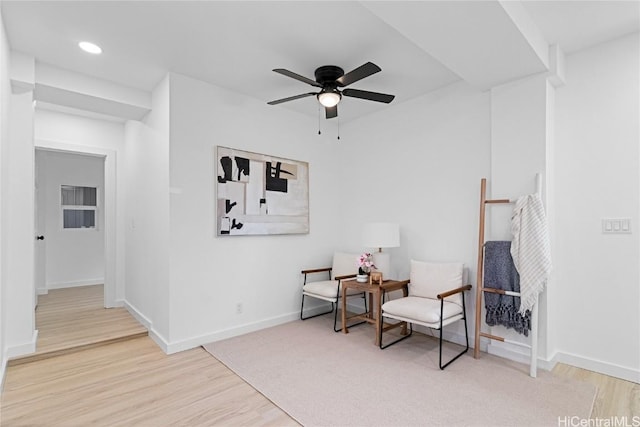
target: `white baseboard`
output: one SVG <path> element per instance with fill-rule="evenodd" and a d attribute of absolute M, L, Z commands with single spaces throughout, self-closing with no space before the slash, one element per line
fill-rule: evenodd
<path fill-rule="evenodd" d="M 481 339 L 480 346 L 480 351 L 493 355 L 524 364 L 529 365 L 530 361 L 530 353 L 520 347 L 507 344 L 500 346 L 490 343 L 486 343 Z M 447 331 L 445 327 L 443 334 L 443 340 L 463 346 L 465 346 L 465 337 L 464 333 Z M 554 359 L 548 360 L 538 357 L 537 362 L 537 368 L 549 371 L 555 366 L 556 362 Z M 414 330 L 429 336 L 439 338 L 439 331 L 418 325 L 414 325 Z M 474 336 L 470 331 L 469 336 L 469 349 L 474 349 Z"/>
<path fill-rule="evenodd" d="M 96 279 L 90 279 L 79 281 L 68 282 L 64 282 L 46 283 L 47 289 L 58 289 L 76 287 L 98 285 L 104 284 L 104 278 L 98 278 Z"/>
<path fill-rule="evenodd" d="M 596 372 L 613 377 L 640 384 L 640 370 L 621 366 L 573 354 L 561 352 L 557 352 L 552 359 L 557 363 L 563 363 L 580 368 Z"/>
<path fill-rule="evenodd" d="M 17 357 L 30 354 L 36 352 L 36 345 L 38 334 L 38 330 L 34 330 L 31 340 L 25 343 L 13 346 L 6 347 L 5 358 L 7 360 Z"/>
<path fill-rule="evenodd" d="M 213 342 L 252 332 L 274 326 L 293 321 L 299 319 L 299 311 L 296 312 L 248 323 L 230 328 L 212 333 L 174 342 L 166 343 L 166 353 L 171 354 L 204 345 Z M 310 314 L 313 314 L 313 309 Z"/>
<path fill-rule="evenodd" d="M 131 314 L 144 326 L 149 330 L 149 335 L 167 355 L 197 347 L 214 342 L 292 321 L 298 320 L 300 315 L 298 311 L 275 317 L 232 327 L 227 329 L 174 342 L 170 342 L 154 329 L 151 321 L 132 305 L 124 300 L 124 305 Z M 640 384 L 640 371 L 568 353 L 558 352 L 549 360 L 538 357 L 537 364 L 538 368 L 549 371 L 558 363 L 563 363 Z M 529 351 L 516 345 L 490 343 L 488 344 L 481 341 L 481 351 L 528 365 L 530 360 Z M 465 335 L 457 332 L 450 332 L 445 329 L 443 335 L 444 340 L 465 346 Z M 303 311 L 306 317 L 326 311 L 328 305 L 315 305 Z M 417 326 L 414 329 L 427 335 L 438 337 L 439 332 Z M 348 310 L 359 311 L 365 308 L 360 304 L 348 304 Z M 14 348 L 11 354 L 15 357 L 19 351 L 29 350 L 31 343 L 27 343 L 22 350 Z M 473 334 L 469 332 L 469 347 L 473 348 Z M 37 330 L 33 342 L 33 350 L 20 353 L 20 355 L 35 351 L 35 339 L 37 335 Z M 0 374 L 4 377 L 4 365 Z M 7 356 L 2 363 L 6 366 Z"/>
<path fill-rule="evenodd" d="M 37 288 L 36 290 L 36 294 L 39 295 L 44 295 L 48 294 L 48 289 L 44 288 Z"/>
<path fill-rule="evenodd" d="M 563 352 L 557 352 L 554 356 L 549 359 L 545 359 L 538 356 L 537 365 L 539 369 L 550 371 L 554 368 L 557 363 L 561 363 L 596 372 L 613 377 L 640 384 L 640 371 L 606 362 L 601 361 Z M 510 346 L 507 344 L 498 345 L 492 343 L 487 346 L 487 353 L 525 364 L 529 364 L 530 358 L 528 350 L 515 346 Z"/>
<path fill-rule="evenodd" d="M 326 312 L 329 307 L 328 302 L 323 305 L 315 305 L 310 308 L 306 307 L 303 313 L 305 318 L 312 316 L 322 314 L 320 313 Z M 300 312 L 296 310 L 295 314 L 291 312 L 289 315 L 295 317 L 290 320 L 292 321 L 295 320 L 300 319 Z M 347 309 L 351 310 L 351 305 L 349 304 Z M 340 313 L 337 314 L 340 316 Z M 326 315 L 329 316 L 329 314 Z"/>
<path fill-rule="evenodd" d="M 286 323 L 300 319 L 300 312 L 296 311 L 287 314 L 244 324 L 211 333 L 173 342 L 168 341 L 160 334 L 152 328 L 148 331 L 150 336 L 161 348 L 166 354 L 171 354 L 201 346 L 213 342 L 218 341 Z M 304 311 L 305 317 L 321 313 L 327 309 L 327 305 L 318 305 Z"/>
<path fill-rule="evenodd" d="M 153 328 L 153 324 L 151 320 L 140 312 L 134 305 L 125 300 L 119 300 L 116 302 L 120 302 L 134 318 L 148 330 L 149 337 L 159 346 L 164 353 L 169 354 L 169 344 L 167 340 Z"/>
<path fill-rule="evenodd" d="M 168 342 L 162 335 L 158 333 L 155 329 L 151 328 L 148 333 L 149 333 L 149 337 L 158 345 L 165 354 L 172 354 L 169 351 L 170 344 Z"/>
<path fill-rule="evenodd" d="M 124 305 L 129 313 L 149 331 L 149 337 L 167 354 L 172 354 L 198 347 L 208 343 L 225 339 L 255 331 L 284 323 L 290 322 L 299 318 L 300 314 L 299 312 L 292 313 L 242 325 L 209 334 L 202 335 L 179 341 L 169 341 L 153 327 L 153 322 L 145 316 L 134 306 L 125 300 Z M 322 312 L 314 308 L 310 314 L 314 311 Z"/>
<path fill-rule="evenodd" d="M 115 303 L 121 303 L 127 310 L 132 316 L 146 328 L 150 331 L 152 327 L 152 321 L 145 316 L 134 306 L 125 300 L 119 300 Z"/>
<path fill-rule="evenodd" d="M 530 355 L 529 350 L 515 345 L 511 345 L 507 343 L 501 343 L 498 345 L 492 342 L 487 347 L 486 352 L 493 355 L 528 365 L 530 364 Z M 556 363 L 553 359 L 545 359 L 538 356 L 537 359 L 537 368 L 548 371 L 552 370 Z"/>
<path fill-rule="evenodd" d="M 0 365 L 0 393 L 2 393 L 4 385 L 4 382 L 7 365 L 8 359 L 6 355 L 7 354 L 2 354 L 2 359 Z"/>

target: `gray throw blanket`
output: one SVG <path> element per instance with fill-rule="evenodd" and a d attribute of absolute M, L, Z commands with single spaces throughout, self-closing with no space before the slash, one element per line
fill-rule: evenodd
<path fill-rule="evenodd" d="M 520 292 L 519 275 L 514 265 L 510 252 L 511 241 L 487 241 L 485 245 L 484 268 L 484 287 L 501 289 L 507 291 Z M 516 297 L 485 292 L 486 323 L 490 326 L 501 325 L 513 329 L 519 333 L 528 336 L 528 332 L 531 328 L 531 313 L 527 310 L 524 317 L 518 313 L 520 305 L 520 298 Z"/>

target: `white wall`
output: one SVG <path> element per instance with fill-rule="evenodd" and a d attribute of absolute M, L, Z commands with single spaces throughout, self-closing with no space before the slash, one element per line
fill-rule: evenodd
<path fill-rule="evenodd" d="M 344 127 L 339 145 L 339 157 L 341 161 L 341 211 L 349 214 L 341 218 L 340 235 L 357 250 L 362 250 L 362 223 L 384 221 L 398 222 L 401 227 L 400 248 L 390 250 L 399 278 L 409 274 L 409 259 L 440 261 L 464 261 L 466 266 L 475 272 L 475 248 L 477 241 L 479 187 L 481 178 L 490 173 L 490 99 L 488 94 L 479 92 L 461 82 L 432 93 L 395 106 L 391 105 L 376 114 L 350 123 Z"/>
<path fill-rule="evenodd" d="M 164 348 L 169 336 L 170 315 L 169 302 L 170 295 L 169 284 L 169 127 L 170 115 L 169 80 L 167 76 L 155 89 L 152 94 L 152 112 L 141 122 L 131 121 L 126 124 L 126 154 L 127 208 L 125 224 L 126 230 L 126 303 L 147 325 L 152 327 L 151 334 Z"/>
<path fill-rule="evenodd" d="M 2 388 L 7 359 L 6 352 L 6 308 L 7 304 L 6 291 L 8 284 L 6 272 L 6 263 L 7 243 L 6 232 L 8 224 L 6 218 L 6 212 L 7 206 L 5 200 L 5 195 L 7 195 L 7 166 L 8 162 L 7 153 L 9 116 L 8 116 L 10 92 L 9 67 L 9 60 L 10 52 L 0 9 L 0 196 L 0 242 L 0 391 Z"/>
<path fill-rule="evenodd" d="M 457 83 L 432 93 L 397 105 L 391 104 L 376 114 L 350 123 L 343 127 L 337 156 L 340 160 L 341 182 L 337 209 L 340 213 L 338 241 L 355 251 L 372 250 L 362 246 L 362 224 L 368 222 L 387 221 L 400 223 L 401 235 L 400 247 L 389 250 L 397 278 L 409 278 L 409 259 L 439 262 L 464 262 L 469 276 L 467 281 L 475 286 L 475 275 L 477 259 L 478 213 L 480 180 L 490 174 L 490 94 L 477 91 L 464 83 Z M 473 344 L 475 291 L 467 294 L 468 322 L 471 344 Z M 457 340 L 464 336 L 464 327 L 449 328 L 449 332 L 458 334 Z"/>
<path fill-rule="evenodd" d="M 639 246 L 640 226 L 638 222 L 640 182 L 639 147 L 639 37 L 638 33 L 588 49 L 566 58 L 566 86 L 558 89 L 557 98 L 555 165 L 555 193 L 557 240 L 554 250 L 555 282 L 557 289 L 556 316 L 558 325 L 556 346 L 559 360 L 640 382 L 640 307 Z M 607 217 L 631 217 L 632 235 L 604 235 L 601 231 L 601 219 Z"/>
<path fill-rule="evenodd" d="M 515 200 L 522 195 L 535 193 L 536 189 L 536 174 L 541 173 L 541 196 L 546 209 L 550 209 L 545 186 L 552 185 L 547 176 L 547 161 L 548 137 L 551 133 L 554 90 L 544 73 L 533 76 L 492 88 L 491 94 L 491 175 L 487 182 L 487 198 Z M 512 240 L 511 223 L 513 204 L 486 205 L 486 229 L 485 240 Z M 539 338 L 537 355 L 544 360 L 548 360 L 547 349 L 548 318 L 547 299 L 549 293 L 547 288 L 539 297 L 538 334 Z M 516 358 L 528 364 L 530 352 L 523 348 L 491 339 L 488 349 L 490 353 Z M 531 335 L 527 337 L 499 325 L 494 327 L 484 327 L 487 332 L 518 342 L 531 343 Z"/>
<path fill-rule="evenodd" d="M 68 153 L 36 150 L 36 168 L 40 186 L 39 191 L 44 192 L 44 204 L 38 204 L 38 216 L 44 217 L 44 229 L 38 231 L 45 236 L 46 256 L 46 288 L 51 289 L 104 283 L 105 256 L 104 247 L 104 157 L 79 155 Z M 98 202 L 95 229 L 63 229 L 60 193 L 62 184 L 97 188 Z"/>
<path fill-rule="evenodd" d="M 10 95 L 9 110 L 9 124 L 6 170 L 6 186 L 2 196 L 3 202 L 6 202 L 6 223 L 5 235 L 7 251 L 5 261 L 7 280 L 4 298 L 11 303 L 5 306 L 6 313 L 5 320 L 11 327 L 6 330 L 7 355 L 11 357 L 34 352 L 36 342 L 34 303 L 35 298 L 34 279 L 34 201 L 33 194 L 34 172 L 33 117 L 33 99 L 31 91 Z"/>
<path fill-rule="evenodd" d="M 104 167 L 106 171 L 105 175 L 108 179 L 103 195 L 114 198 L 106 208 L 112 210 L 113 234 L 106 230 L 105 272 L 107 281 L 114 283 L 113 289 L 105 289 L 106 305 L 119 305 L 124 298 L 125 292 L 125 229 L 124 225 L 125 205 L 125 195 L 124 126 L 122 122 L 82 116 L 59 111 L 36 109 L 34 124 L 34 135 L 36 146 L 49 150 L 58 150 L 102 156 L 106 156 Z M 115 277 L 109 278 L 111 269 Z M 113 255 L 118 259 L 110 259 Z M 113 246 L 115 250 L 109 250 Z"/>
<path fill-rule="evenodd" d="M 301 269 L 328 265 L 332 252 L 345 243 L 336 238 L 341 215 L 336 200 L 339 186 L 335 140 L 317 136 L 317 121 L 199 81 L 173 74 L 171 78 L 170 211 L 170 259 L 171 297 L 170 350 L 184 348 L 249 329 L 294 319 L 298 317 L 302 282 Z M 217 145 L 306 161 L 310 163 L 310 233 L 305 235 L 215 237 L 215 170 L 214 149 Z M 243 304 L 243 314 L 236 314 L 237 303 Z"/>

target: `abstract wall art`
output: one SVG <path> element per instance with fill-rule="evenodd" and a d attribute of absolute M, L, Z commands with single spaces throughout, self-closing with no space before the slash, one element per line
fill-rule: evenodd
<path fill-rule="evenodd" d="M 218 146 L 216 152 L 217 176 L 216 180 L 217 214 L 217 236 L 239 235 L 305 234 L 309 232 L 308 163 Z"/>

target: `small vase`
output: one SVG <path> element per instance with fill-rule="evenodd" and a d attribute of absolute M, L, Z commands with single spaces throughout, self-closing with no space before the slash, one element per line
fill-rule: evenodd
<path fill-rule="evenodd" d="M 368 282 L 369 276 L 366 274 L 358 274 L 356 277 L 356 281 L 360 283 L 364 283 Z"/>

